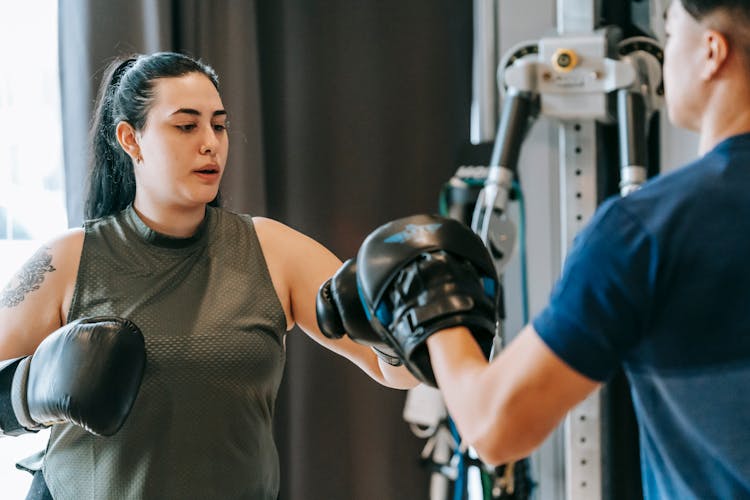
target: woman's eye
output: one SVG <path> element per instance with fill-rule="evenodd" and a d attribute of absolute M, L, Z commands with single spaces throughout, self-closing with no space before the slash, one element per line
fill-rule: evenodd
<path fill-rule="evenodd" d="M 215 131 L 220 132 L 226 131 L 228 128 L 228 123 L 223 123 L 225 124 L 214 124 L 213 127 Z"/>
<path fill-rule="evenodd" d="M 197 127 L 196 126 L 195 124 L 185 124 L 181 125 L 177 125 L 176 127 L 180 130 L 184 132 L 187 132 L 192 130 Z"/>

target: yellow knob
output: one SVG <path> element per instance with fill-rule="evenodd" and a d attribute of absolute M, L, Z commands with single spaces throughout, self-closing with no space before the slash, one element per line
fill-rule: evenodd
<path fill-rule="evenodd" d="M 569 72 L 577 66 L 578 62 L 578 57 L 575 51 L 568 49 L 564 49 L 560 48 L 555 52 L 552 58 L 552 64 L 555 69 L 560 72 Z"/>

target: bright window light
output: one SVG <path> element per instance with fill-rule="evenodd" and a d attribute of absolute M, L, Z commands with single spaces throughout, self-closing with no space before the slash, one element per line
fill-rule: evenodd
<path fill-rule="evenodd" d="M 0 54 L 4 69 L 0 73 L 0 256 L 0 286 L 4 286 L 15 272 L 43 241 L 65 230 L 67 221 L 64 199 L 64 182 L 62 158 L 58 60 L 57 0 L 36 0 L 27 2 L 6 2 L 0 17 Z M 31 482 L 31 474 L 15 469 L 15 462 L 45 448 L 48 435 L 48 431 L 16 437 L 0 437 L 0 496 L 6 500 L 24 499 Z"/>
<path fill-rule="evenodd" d="M 5 70 L 0 73 L 0 239 L 45 239 L 65 228 L 67 223 L 64 207 L 64 181 L 62 163 L 60 100 L 57 46 L 57 0 L 36 0 L 32 2 L 12 2 L 4 6 L 4 13 L 0 18 L 0 52 Z"/>

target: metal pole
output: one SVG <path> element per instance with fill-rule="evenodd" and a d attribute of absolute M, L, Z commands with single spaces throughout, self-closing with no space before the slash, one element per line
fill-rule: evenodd
<path fill-rule="evenodd" d="M 566 34 L 585 33 L 589 33 L 597 27 L 600 9 L 598 0 L 557 0 L 557 30 L 560 35 Z"/>
<path fill-rule="evenodd" d="M 570 247 L 575 236 L 595 212 L 597 204 L 597 180 L 596 122 L 592 119 L 560 123 L 559 134 L 561 215 L 562 259 Z M 571 500 L 601 500 L 603 496 L 602 484 L 602 473 L 601 394 L 598 390 L 568 414 L 563 427 L 565 454 L 566 499 Z M 558 34 L 563 35 L 595 32 L 599 18 L 599 0 L 557 0 L 557 12 Z"/>
<path fill-rule="evenodd" d="M 497 28 L 499 7 L 496 0 L 473 0 L 473 22 L 474 32 L 473 41 L 472 96 L 470 124 L 470 136 L 472 144 L 478 144 L 492 141 L 495 137 L 498 117 L 498 97 L 497 70 L 499 59 L 498 53 Z"/>
<path fill-rule="evenodd" d="M 560 125 L 559 134 L 560 164 L 561 228 L 563 260 L 567 249 L 571 247 L 574 237 L 584 226 L 596 210 L 597 203 L 596 162 L 596 123 L 592 120 L 573 122 L 565 122 Z M 602 495 L 601 397 L 598 390 L 568 414 L 563 427 L 565 454 L 566 499 L 571 500 L 600 500 Z"/>

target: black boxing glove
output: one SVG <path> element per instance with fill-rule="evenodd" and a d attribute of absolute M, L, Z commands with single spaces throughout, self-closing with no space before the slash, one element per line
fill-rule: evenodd
<path fill-rule="evenodd" d="M 401 361 L 393 350 L 373 329 L 366 315 L 362 301 L 360 297 L 356 280 L 356 263 L 355 259 L 348 259 L 331 278 L 321 285 L 316 300 L 316 312 L 318 325 L 321 331 L 327 338 L 336 339 L 340 338 L 347 334 L 353 340 L 358 343 L 369 346 L 373 349 L 380 359 L 393 366 L 401 366 Z"/>
<path fill-rule="evenodd" d="M 397 220 L 381 226 L 368 236 L 359 251 L 357 259 L 357 277 L 373 329 L 391 344 L 406 366 L 416 378 L 429 385 L 436 386 L 425 340 L 436 331 L 455 326 L 464 326 L 469 329 L 487 358 L 490 354 L 497 327 L 499 292 L 499 285 L 492 258 L 479 237 L 464 224 L 455 220 L 437 216 L 421 215 Z"/>
<path fill-rule="evenodd" d="M 128 320 L 114 317 L 97 317 L 77 320 L 58 329 L 42 341 L 33 355 L 4 363 L 4 373 L 13 370 L 10 398 L 16 426 L 5 415 L 4 434 L 18 433 L 21 429 L 32 431 L 58 423 L 73 423 L 96 435 L 108 436 L 117 432 L 124 423 L 135 401 L 142 379 L 146 358 L 144 338 L 138 327 Z"/>

